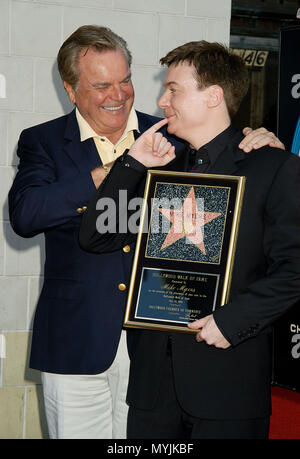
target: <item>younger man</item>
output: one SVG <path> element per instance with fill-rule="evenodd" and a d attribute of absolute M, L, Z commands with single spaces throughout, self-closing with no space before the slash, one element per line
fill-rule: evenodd
<path fill-rule="evenodd" d="M 127 190 L 129 198 L 142 194 L 147 168 L 157 167 L 168 170 L 187 171 L 246 176 L 246 185 L 231 286 L 231 293 L 228 303 L 202 319 L 189 324 L 190 328 L 200 330 L 196 335 L 145 330 L 132 331 L 131 366 L 127 400 L 129 404 L 128 438 L 268 438 L 270 410 L 271 354 L 271 324 L 299 299 L 300 289 L 300 160 L 294 155 L 268 146 L 246 155 L 238 146 L 242 137 L 241 132 L 232 126 L 231 121 L 248 89 L 248 73 L 243 61 L 220 44 L 201 41 L 184 44 L 169 53 L 160 61 L 169 67 L 165 83 L 165 91 L 158 104 L 163 110 L 168 123 L 168 132 L 184 139 L 188 145 L 176 155 L 173 148 L 162 135 L 156 132 L 166 121 L 159 122 L 143 134 L 125 155 L 118 160 L 83 218 L 80 241 L 85 249 L 101 252 L 115 250 L 135 240 L 134 234 L 99 234 L 96 230 L 96 220 L 101 211 L 96 211 L 96 201 L 103 196 L 118 199 L 117 188 Z"/>

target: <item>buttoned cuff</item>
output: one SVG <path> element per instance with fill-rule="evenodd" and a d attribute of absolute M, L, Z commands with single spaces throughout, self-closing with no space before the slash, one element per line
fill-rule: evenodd
<path fill-rule="evenodd" d="M 118 158 L 118 160 L 117 161 L 121 163 L 124 167 L 128 167 L 133 169 L 141 173 L 145 173 L 147 172 L 147 168 L 144 165 L 134 158 L 132 156 L 128 155 L 128 151 L 130 150 L 126 150 L 122 156 Z"/>

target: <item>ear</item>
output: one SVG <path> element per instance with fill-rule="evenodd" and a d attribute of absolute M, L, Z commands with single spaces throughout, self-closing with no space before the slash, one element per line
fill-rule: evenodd
<path fill-rule="evenodd" d="M 218 85 L 213 85 L 209 87 L 208 88 L 208 107 L 211 108 L 218 107 L 224 100 L 224 96 L 223 89 Z"/>
<path fill-rule="evenodd" d="M 76 96 L 75 91 L 71 85 L 65 81 L 63 81 L 63 84 L 66 91 L 71 102 L 71 103 L 75 104 L 76 102 Z"/>

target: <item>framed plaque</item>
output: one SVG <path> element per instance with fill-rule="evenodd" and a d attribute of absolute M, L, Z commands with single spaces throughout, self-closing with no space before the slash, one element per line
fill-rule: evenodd
<path fill-rule="evenodd" d="M 167 330 L 196 333 L 187 327 L 187 323 L 211 314 L 217 306 L 222 306 L 228 299 L 245 182 L 245 177 L 224 175 L 172 172 L 148 170 L 141 219 L 129 289 L 124 322 L 124 326 L 128 327 Z"/>

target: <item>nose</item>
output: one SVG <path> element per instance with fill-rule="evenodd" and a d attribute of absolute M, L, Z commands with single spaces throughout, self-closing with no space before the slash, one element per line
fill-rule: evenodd
<path fill-rule="evenodd" d="M 169 101 L 167 96 L 167 92 L 165 90 L 164 92 L 160 98 L 157 105 L 158 105 L 159 108 L 164 109 L 169 105 Z"/>
<path fill-rule="evenodd" d="M 114 100 L 119 101 L 123 101 L 125 98 L 125 94 L 120 85 L 114 85 L 113 87 L 112 85 L 110 97 Z"/>

